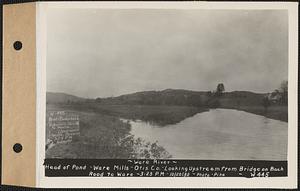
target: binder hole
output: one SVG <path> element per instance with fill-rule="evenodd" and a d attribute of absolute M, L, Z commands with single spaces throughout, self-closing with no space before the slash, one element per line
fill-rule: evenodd
<path fill-rule="evenodd" d="M 22 145 L 19 143 L 15 143 L 17 144 L 14 144 L 13 148 L 14 152 L 19 153 L 22 151 Z"/>
<path fill-rule="evenodd" d="M 15 41 L 13 45 L 14 49 L 17 50 L 17 51 L 22 49 L 22 42 L 18 41 Z"/>

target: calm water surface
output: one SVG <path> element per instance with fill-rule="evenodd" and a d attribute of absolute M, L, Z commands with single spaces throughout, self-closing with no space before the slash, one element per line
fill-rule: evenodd
<path fill-rule="evenodd" d="M 156 141 L 168 151 L 174 158 L 181 159 L 199 159 L 226 160 L 232 159 L 237 160 L 249 160 L 253 159 L 260 160 L 286 160 L 287 156 L 287 143 L 288 123 L 241 111 L 226 109 L 214 109 L 207 112 L 199 113 L 176 124 L 162 127 L 155 126 L 145 122 L 139 121 L 130 121 L 132 128 L 131 133 L 136 137 L 140 137 L 148 141 L 154 142 Z"/>

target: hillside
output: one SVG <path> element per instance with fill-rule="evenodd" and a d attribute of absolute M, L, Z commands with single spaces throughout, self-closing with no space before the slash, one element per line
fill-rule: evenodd
<path fill-rule="evenodd" d="M 117 97 L 105 98 L 97 98 L 96 101 L 101 104 L 126 105 L 168 105 L 191 106 L 210 106 L 211 102 L 217 99 L 221 103 L 219 104 L 226 107 L 230 106 L 247 105 L 260 105 L 261 101 L 265 94 L 259 94 L 247 91 L 242 91 L 226 92 L 223 96 L 219 97 L 215 97 L 213 93 L 209 92 L 199 91 L 193 91 L 177 89 L 168 89 L 161 91 L 150 91 L 138 92 L 130 94 L 122 95 Z"/>
<path fill-rule="evenodd" d="M 167 89 L 162 91 L 146 91 L 123 95 L 115 97 L 91 99 L 87 99 L 63 93 L 55 93 L 47 92 L 47 104 L 63 105 L 68 108 L 79 110 L 90 111 L 115 116 L 119 116 L 132 119 L 139 119 L 147 121 L 154 121 L 159 124 L 170 124 L 175 123 L 189 116 L 192 116 L 197 113 L 206 111 L 211 108 L 220 108 L 235 109 L 265 116 L 269 118 L 276 119 L 284 121 L 288 121 L 288 109 L 287 105 L 276 103 L 272 103 L 267 109 L 263 106 L 262 102 L 266 94 L 249 92 L 250 91 L 240 91 L 226 92 L 219 96 L 211 92 L 182 90 L 178 89 Z"/>
<path fill-rule="evenodd" d="M 99 103 L 104 104 L 113 104 L 140 105 L 175 105 L 196 106 L 200 106 L 207 101 L 207 92 L 201 92 L 184 90 L 166 89 L 167 90 L 159 91 L 146 91 L 123 95 L 117 97 L 107 98 L 98 98 L 95 100 Z"/>
<path fill-rule="evenodd" d="M 211 106 L 211 102 L 218 100 L 219 103 L 218 106 L 227 107 L 236 107 L 246 105 L 261 105 L 261 102 L 265 94 L 260 94 L 247 91 L 241 91 L 225 92 L 221 97 L 215 97 L 213 93 L 209 92 L 199 91 L 193 91 L 177 89 L 168 89 L 161 91 L 146 91 L 123 95 L 115 97 L 104 98 L 90 99 L 83 98 L 68 94 L 62 93 L 47 92 L 47 103 L 72 103 L 91 102 L 95 102 L 95 100 L 98 104 L 109 105 L 167 105 L 190 106 L 198 106 L 196 107 L 205 106 Z"/>
<path fill-rule="evenodd" d="M 47 103 L 71 103 L 75 102 L 75 103 L 79 102 L 83 102 L 87 100 L 87 99 L 75 96 L 68 94 L 62 93 L 48 92 L 47 91 L 46 96 Z"/>

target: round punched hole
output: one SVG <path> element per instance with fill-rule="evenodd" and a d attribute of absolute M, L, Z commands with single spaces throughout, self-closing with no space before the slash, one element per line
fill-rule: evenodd
<path fill-rule="evenodd" d="M 23 148 L 21 144 L 19 143 L 15 143 L 17 144 L 14 144 L 13 148 L 14 152 L 19 153 L 21 152 Z"/>
<path fill-rule="evenodd" d="M 14 49 L 17 50 L 17 51 L 22 49 L 22 42 L 18 41 L 15 41 L 13 45 Z"/>

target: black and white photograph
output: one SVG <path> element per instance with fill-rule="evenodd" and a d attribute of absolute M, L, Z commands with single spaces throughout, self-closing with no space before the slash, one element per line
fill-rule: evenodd
<path fill-rule="evenodd" d="M 276 9 L 256 10 L 248 9 L 142 9 L 90 9 L 86 8 L 70 9 L 59 8 L 49 10 L 47 18 L 46 99 L 46 159 L 180 159 L 203 160 L 255 160 L 286 161 L 288 147 L 288 11 Z"/>

